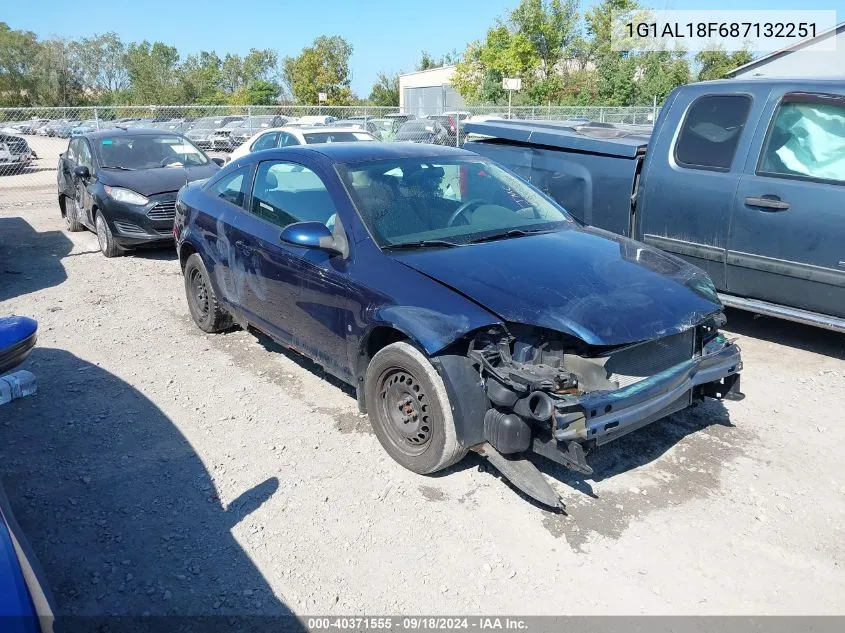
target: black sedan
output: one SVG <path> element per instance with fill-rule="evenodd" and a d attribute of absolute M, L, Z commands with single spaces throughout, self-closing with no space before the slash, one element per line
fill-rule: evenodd
<path fill-rule="evenodd" d="M 131 248 L 171 242 L 177 192 L 186 183 L 211 177 L 220 168 L 218 164 L 181 135 L 154 129 L 122 129 L 116 128 L 87 134 L 71 140 L 67 149 L 58 159 L 58 194 L 60 209 L 70 231 L 80 231 L 86 228 L 96 232 L 102 253 L 107 257 L 114 257 Z"/>

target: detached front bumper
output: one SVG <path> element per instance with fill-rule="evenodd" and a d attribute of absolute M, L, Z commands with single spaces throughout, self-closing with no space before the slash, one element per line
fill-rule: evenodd
<path fill-rule="evenodd" d="M 741 398 L 739 376 L 742 366 L 740 348 L 735 344 L 729 343 L 717 350 L 706 350 L 703 354 L 622 389 L 607 392 L 593 392 L 565 402 L 556 401 L 552 436 L 557 442 L 593 441 L 598 445 L 604 444 L 685 408 L 704 397 L 729 398 Z"/>

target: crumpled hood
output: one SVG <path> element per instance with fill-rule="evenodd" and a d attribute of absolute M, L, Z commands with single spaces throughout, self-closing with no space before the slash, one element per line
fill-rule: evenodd
<path fill-rule="evenodd" d="M 98 171 L 98 179 L 105 185 L 115 186 L 130 189 L 145 196 L 150 196 L 160 193 L 177 191 L 188 182 L 208 178 L 220 169 L 215 162 L 209 161 L 209 163 L 201 166 L 181 167 L 174 166 L 162 168 L 129 171 L 102 169 Z"/>
<path fill-rule="evenodd" d="M 521 237 L 448 249 L 424 249 L 391 253 L 391 257 L 465 295 L 506 321 L 538 326 L 574 335 L 590 345 L 613 346 L 657 338 L 688 329 L 722 308 L 711 280 L 704 272 L 680 259 L 640 243 L 593 228 L 573 228 L 552 233 Z"/>

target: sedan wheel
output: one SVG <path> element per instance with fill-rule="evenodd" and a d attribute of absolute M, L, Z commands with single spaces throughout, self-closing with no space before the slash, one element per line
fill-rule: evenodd
<path fill-rule="evenodd" d="M 466 454 L 466 449 L 458 442 L 450 404 L 442 379 L 426 356 L 407 342 L 397 342 L 383 348 L 372 359 L 367 368 L 365 384 L 366 402 L 373 429 L 381 444 L 391 457 L 404 467 L 421 474 L 433 473 L 457 462 Z"/>
<path fill-rule="evenodd" d="M 116 257 L 122 254 L 123 250 L 115 242 L 111 231 L 102 214 L 98 212 L 95 223 L 97 236 L 100 249 L 104 256 L 109 258 Z"/>
<path fill-rule="evenodd" d="M 65 197 L 64 199 L 65 213 L 65 220 L 69 232 L 78 232 L 84 230 L 84 225 L 80 222 L 83 212 L 79 200 L 75 197 L 71 200 Z"/>
<path fill-rule="evenodd" d="M 202 330 L 209 333 L 218 332 L 232 326 L 232 318 L 219 304 L 213 287 L 210 282 L 208 273 L 200 256 L 194 252 L 188 259 L 185 265 L 184 276 L 186 296 L 190 313 L 197 326 Z"/>

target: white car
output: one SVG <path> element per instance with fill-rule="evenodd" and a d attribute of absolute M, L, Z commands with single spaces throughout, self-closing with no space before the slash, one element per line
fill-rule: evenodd
<path fill-rule="evenodd" d="M 235 160 L 252 152 L 274 148 L 323 143 L 342 142 L 354 142 L 358 141 L 373 142 L 378 140 L 376 137 L 356 126 L 340 127 L 326 127 L 322 126 L 300 127 L 285 126 L 283 127 L 261 130 L 237 148 L 230 156 L 230 160 Z"/>
<path fill-rule="evenodd" d="M 328 125 L 337 121 L 336 117 L 327 115 L 306 115 L 298 118 L 294 121 L 289 122 L 302 126 L 311 125 Z"/>

